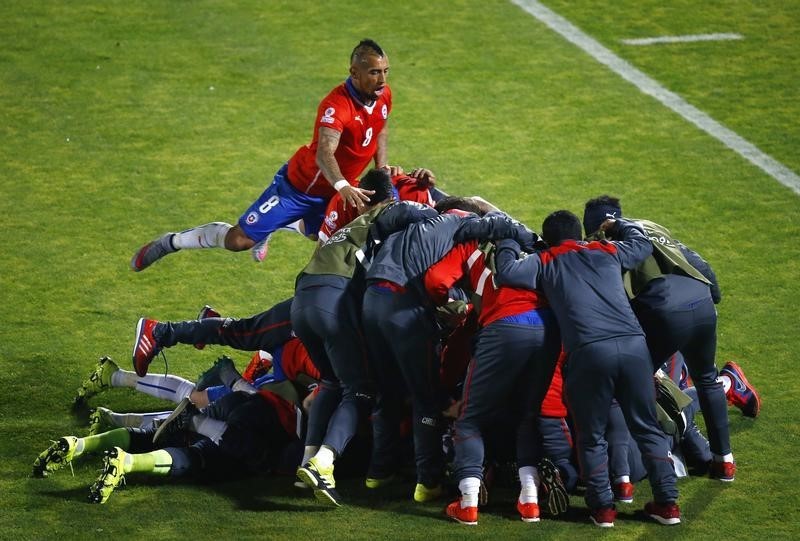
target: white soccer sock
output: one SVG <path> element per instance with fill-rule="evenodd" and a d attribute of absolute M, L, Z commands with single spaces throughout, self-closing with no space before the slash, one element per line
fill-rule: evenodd
<path fill-rule="evenodd" d="M 334 451 L 330 447 L 323 445 L 314 456 L 316 462 L 318 466 L 322 468 L 326 468 L 332 466 L 335 459 L 335 455 Z"/>
<path fill-rule="evenodd" d="M 613 480 L 614 484 L 624 483 L 628 483 L 630 482 L 630 478 L 627 474 L 622 476 L 617 477 Z"/>
<path fill-rule="evenodd" d="M 228 427 L 227 422 L 216 419 L 201 414 L 193 416 L 190 425 L 192 430 L 197 433 L 205 436 L 212 440 L 216 444 L 218 445 Z"/>
<path fill-rule="evenodd" d="M 477 507 L 481 481 L 478 477 L 467 477 L 459 481 L 458 487 L 461 494 L 460 504 L 462 509 L 468 507 Z"/>
<path fill-rule="evenodd" d="M 189 395 L 195 387 L 194 383 L 181 377 L 169 374 L 165 376 L 149 374 L 137 379 L 136 390 L 154 397 L 168 400 L 177 403 Z"/>
<path fill-rule="evenodd" d="M 122 388 L 123 387 L 135 387 L 138 381 L 138 377 L 135 372 L 124 370 L 121 368 L 112 373 L 110 382 L 112 387 Z"/>
<path fill-rule="evenodd" d="M 725 391 L 726 395 L 732 386 L 732 382 L 730 376 L 723 374 L 719 374 L 718 379 L 722 382 L 724 393 Z"/>
<path fill-rule="evenodd" d="M 193 249 L 219 247 L 224 247 L 225 238 L 228 232 L 233 227 L 229 224 L 224 222 L 213 222 L 202 225 L 174 234 L 172 238 L 172 245 L 177 249 Z"/>
<path fill-rule="evenodd" d="M 242 378 L 238 378 L 231 387 L 231 391 L 242 391 L 249 394 L 253 394 L 257 393 L 257 389 L 251 384 Z"/>
<path fill-rule="evenodd" d="M 521 486 L 519 501 L 524 504 L 527 503 L 538 503 L 538 495 L 536 477 L 537 479 L 537 470 L 535 466 L 523 466 L 518 469 Z"/>
<path fill-rule="evenodd" d="M 713 454 L 713 458 L 715 462 L 727 462 L 731 463 L 734 462 L 734 458 L 732 454 L 733 453 L 729 453 L 725 455 L 723 455 Z"/>

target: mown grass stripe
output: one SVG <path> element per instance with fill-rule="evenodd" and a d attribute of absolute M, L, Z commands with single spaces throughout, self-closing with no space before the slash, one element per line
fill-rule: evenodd
<path fill-rule="evenodd" d="M 551 29 L 635 86 L 643 93 L 651 96 L 758 167 L 778 181 L 800 195 L 800 176 L 731 130 L 687 102 L 678 95 L 670 91 L 583 32 L 567 20 L 535 0 L 510 0 L 515 4 Z"/>

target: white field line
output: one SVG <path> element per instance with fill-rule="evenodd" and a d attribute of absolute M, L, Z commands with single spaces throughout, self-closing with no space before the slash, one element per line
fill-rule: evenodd
<path fill-rule="evenodd" d="M 744 39 L 742 35 L 735 33 L 714 33 L 710 34 L 704 34 L 673 36 L 666 36 L 646 38 L 621 39 L 620 42 L 627 45 L 637 45 L 637 46 L 658 44 L 671 43 L 681 43 L 709 41 L 739 40 Z"/>
<path fill-rule="evenodd" d="M 800 195 L 800 176 L 741 137 L 660 84 L 616 55 L 562 17 L 535 0 L 510 0 L 515 4 L 567 40 L 575 45 L 620 76 L 637 87 L 642 92 L 654 98 L 758 167 L 778 181 Z"/>

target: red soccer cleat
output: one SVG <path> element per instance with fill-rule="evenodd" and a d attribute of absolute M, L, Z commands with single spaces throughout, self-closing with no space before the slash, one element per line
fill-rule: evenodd
<path fill-rule="evenodd" d="M 710 465 L 710 477 L 725 482 L 731 482 L 735 480 L 736 466 L 735 462 L 724 462 L 712 461 Z"/>
<path fill-rule="evenodd" d="M 446 511 L 447 516 L 462 524 L 474 526 L 478 523 L 478 506 L 461 507 L 461 500 L 458 499 L 447 506 Z"/>
<path fill-rule="evenodd" d="M 522 522 L 539 522 L 540 518 L 540 512 L 539 508 L 538 503 L 523 503 L 517 500 L 516 508 L 520 514 Z"/>
<path fill-rule="evenodd" d="M 134 368 L 137 375 L 141 377 L 147 375 L 148 368 L 153 359 L 161 350 L 152 334 L 155 327 L 159 321 L 150 319 L 140 318 L 137 325 L 136 332 L 136 337 L 132 354 L 132 359 Z"/>
<path fill-rule="evenodd" d="M 624 503 L 633 503 L 634 486 L 631 482 L 621 482 L 613 485 L 612 488 L 615 500 Z"/>
<path fill-rule="evenodd" d="M 607 507 L 590 510 L 590 520 L 597 526 L 607 528 L 614 526 L 614 521 L 617 515 L 616 510 L 612 507 Z"/>
<path fill-rule="evenodd" d="M 726 395 L 728 403 L 740 409 L 743 415 L 754 418 L 757 417 L 760 411 L 761 403 L 760 397 L 754 387 L 749 383 L 742 370 L 735 362 L 728 361 L 720 371 L 720 375 L 728 376 L 731 380 L 731 385 Z"/>
<path fill-rule="evenodd" d="M 644 510 L 646 514 L 661 524 L 666 525 L 673 525 L 681 523 L 681 516 L 679 507 L 675 502 L 666 503 L 648 502 L 645 506 Z"/>

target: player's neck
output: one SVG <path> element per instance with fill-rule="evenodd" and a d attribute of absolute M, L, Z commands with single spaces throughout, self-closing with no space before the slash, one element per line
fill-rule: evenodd
<path fill-rule="evenodd" d="M 345 83 L 346 88 L 350 94 L 357 102 L 366 107 L 371 107 L 375 104 L 375 100 L 371 100 L 366 98 L 362 93 L 357 90 L 350 77 L 349 76 Z"/>

